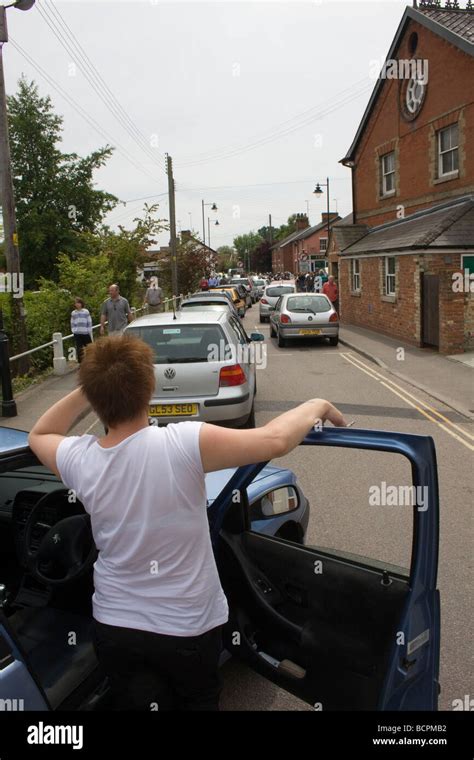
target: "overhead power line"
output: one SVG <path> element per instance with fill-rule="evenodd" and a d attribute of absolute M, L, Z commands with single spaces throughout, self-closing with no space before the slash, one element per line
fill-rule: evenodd
<path fill-rule="evenodd" d="M 233 157 L 262 146 L 293 133 L 341 108 L 372 89 L 372 82 L 368 86 L 365 77 L 362 81 L 365 86 L 356 88 L 359 82 L 344 90 L 329 101 L 336 99 L 335 102 L 325 107 L 316 106 L 282 123 L 260 137 L 253 140 L 248 143 L 222 148 L 214 152 L 194 160 L 185 161 L 177 167 L 181 168 L 191 166 L 196 166 Z M 295 122 L 293 125 L 288 122 Z"/>
<path fill-rule="evenodd" d="M 147 140 L 114 95 L 65 21 L 55 6 L 50 2 L 48 5 L 39 4 L 35 6 L 43 19 L 65 50 L 77 65 L 84 76 L 109 111 L 137 145 L 146 154 L 148 159 L 158 166 L 164 173 L 163 158 L 158 150 L 158 156 L 154 153 Z"/>
<path fill-rule="evenodd" d="M 123 154 L 124 158 L 138 170 L 143 173 L 155 183 L 160 182 L 147 169 L 134 158 L 132 154 L 105 131 L 101 125 L 91 116 L 63 89 L 59 83 L 54 80 L 10 35 L 10 42 L 17 51 L 69 104 L 87 123 L 118 151 Z"/>

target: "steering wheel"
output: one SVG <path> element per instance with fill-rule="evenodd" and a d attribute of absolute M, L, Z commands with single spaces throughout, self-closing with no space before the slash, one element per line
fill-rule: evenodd
<path fill-rule="evenodd" d="M 37 579 L 48 585 L 64 585 L 84 575 L 92 566 L 98 555 L 93 538 L 89 515 L 85 514 L 72 516 L 62 519 L 52 526 L 43 537 L 37 551 L 31 551 L 31 539 L 38 520 L 39 513 L 52 502 L 57 502 L 59 497 L 68 495 L 68 489 L 58 489 L 41 497 L 32 510 L 26 522 L 24 534 L 24 554 L 29 572 Z M 51 575 L 47 575 L 40 567 L 46 563 L 51 570 Z"/>

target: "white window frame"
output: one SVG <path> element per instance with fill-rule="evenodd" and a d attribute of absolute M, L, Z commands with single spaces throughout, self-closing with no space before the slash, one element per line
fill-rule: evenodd
<path fill-rule="evenodd" d="M 384 294 L 387 296 L 396 296 L 396 257 L 388 257 L 384 257 Z M 393 262 L 393 272 L 390 271 L 390 262 Z"/>
<path fill-rule="evenodd" d="M 438 178 L 450 177 L 458 174 L 459 170 L 459 127 L 457 122 L 437 131 L 438 161 Z M 456 145 L 451 144 L 451 138 L 450 141 L 450 147 L 443 151 L 441 145 L 442 134 L 449 132 L 451 135 L 455 127 L 457 134 Z M 457 167 L 446 172 L 443 172 L 443 157 L 448 154 L 455 154 Z"/>
<path fill-rule="evenodd" d="M 361 287 L 360 286 L 360 259 L 351 259 L 351 286 L 352 292 L 360 292 Z"/>
<path fill-rule="evenodd" d="M 396 191 L 396 180 L 395 173 L 396 175 L 395 162 L 395 150 L 385 154 L 380 158 L 381 182 L 381 193 L 382 197 L 386 197 L 394 195 Z M 386 171 L 386 167 L 385 164 L 386 160 L 389 156 L 393 156 L 393 167 L 390 171 Z M 387 190 L 387 177 L 393 177 L 393 188 Z"/>
<path fill-rule="evenodd" d="M 326 253 L 327 251 L 328 238 L 326 237 L 322 237 L 319 239 L 320 245 L 320 252 L 322 253 Z M 324 247 L 323 245 L 324 242 Z"/>

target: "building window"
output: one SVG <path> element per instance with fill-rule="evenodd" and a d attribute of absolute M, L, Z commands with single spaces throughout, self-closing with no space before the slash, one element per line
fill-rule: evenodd
<path fill-rule="evenodd" d="M 439 131 L 438 133 L 438 177 L 440 178 L 457 172 L 459 168 L 459 145 L 458 124 L 453 124 L 446 128 Z"/>
<path fill-rule="evenodd" d="M 384 262 L 384 291 L 385 295 L 390 296 L 394 296 L 396 291 L 395 278 L 396 262 L 395 257 L 385 257 Z"/>
<path fill-rule="evenodd" d="M 395 192 L 395 152 L 393 151 L 382 156 L 380 160 L 381 166 L 381 195 L 384 196 L 393 195 Z"/>
<path fill-rule="evenodd" d="M 327 250 L 327 245 L 328 241 L 327 238 L 320 238 L 320 252 L 326 252 Z"/>
<path fill-rule="evenodd" d="M 360 292 L 360 261 L 357 259 L 353 259 L 351 263 L 351 270 L 352 292 Z"/>

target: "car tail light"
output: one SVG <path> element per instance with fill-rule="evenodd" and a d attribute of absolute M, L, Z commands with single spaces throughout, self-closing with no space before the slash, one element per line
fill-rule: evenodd
<path fill-rule="evenodd" d="M 269 305 L 267 304 L 269 304 L 268 300 L 263 297 L 262 297 L 260 302 L 263 304 Z"/>
<path fill-rule="evenodd" d="M 225 366 L 220 370 L 219 385 L 221 387 L 225 387 L 243 385 L 246 381 L 246 376 L 240 364 Z"/>
<path fill-rule="evenodd" d="M 339 313 L 335 312 L 332 314 L 331 315 L 329 319 L 329 322 L 337 322 L 339 319 L 338 314 Z"/>
<path fill-rule="evenodd" d="M 283 323 L 291 323 L 291 320 L 289 316 L 285 314 L 281 314 L 280 318 L 280 322 Z"/>

